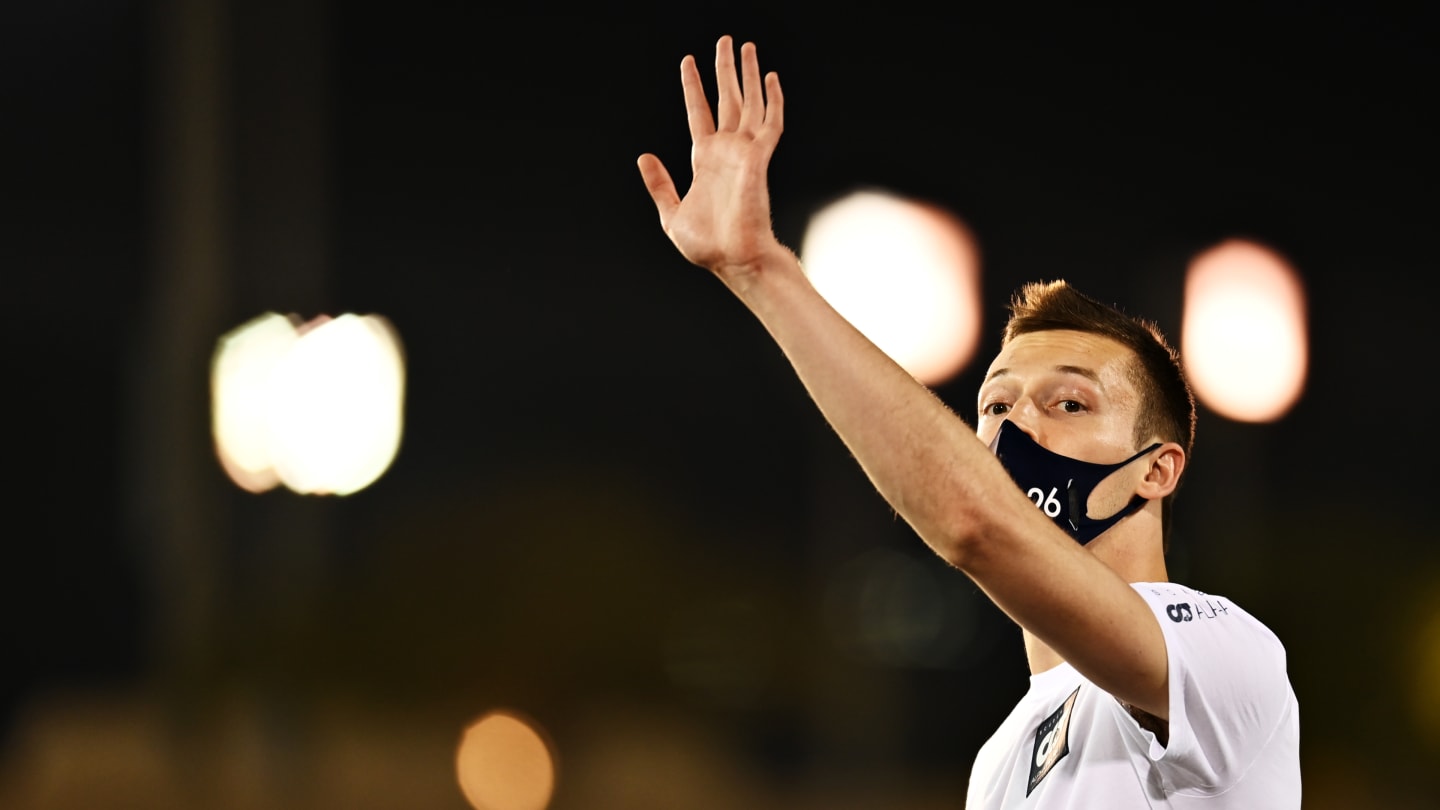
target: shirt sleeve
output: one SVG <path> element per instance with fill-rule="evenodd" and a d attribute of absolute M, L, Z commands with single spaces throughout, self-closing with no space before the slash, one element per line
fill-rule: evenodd
<path fill-rule="evenodd" d="M 1227 599 L 1168 584 L 1138 584 L 1134 587 L 1154 609 L 1166 640 L 1169 665 L 1169 744 L 1151 743 L 1149 755 L 1164 772 L 1173 789 L 1200 794 L 1222 793 L 1244 776 L 1282 724 L 1292 692 L 1287 675 L 1285 650 L 1277 637 L 1265 625 Z"/>

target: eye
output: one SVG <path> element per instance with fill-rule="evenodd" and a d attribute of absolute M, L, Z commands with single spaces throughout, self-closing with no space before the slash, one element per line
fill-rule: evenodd
<path fill-rule="evenodd" d="M 988 416 L 1001 416 L 1009 411 L 1010 406 L 1003 402 L 993 402 L 986 405 L 982 409 L 982 414 Z"/>
<path fill-rule="evenodd" d="M 1080 413 L 1086 410 L 1085 405 L 1078 401 L 1070 399 L 1060 401 L 1059 406 L 1066 413 Z"/>

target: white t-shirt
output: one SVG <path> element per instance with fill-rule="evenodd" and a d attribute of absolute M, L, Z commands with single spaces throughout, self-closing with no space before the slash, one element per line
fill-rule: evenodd
<path fill-rule="evenodd" d="M 1229 600 L 1170 583 L 1132 584 L 1156 613 L 1168 646 L 1170 719 L 1166 746 L 1139 725 L 1122 704 L 1065 664 L 1032 676 L 1029 691 L 978 753 L 970 776 L 966 810 L 1079 810 L 1149 808 L 1224 810 L 1298 810 L 1301 805 L 1298 705 L 1287 674 L 1284 646 L 1268 628 Z"/>

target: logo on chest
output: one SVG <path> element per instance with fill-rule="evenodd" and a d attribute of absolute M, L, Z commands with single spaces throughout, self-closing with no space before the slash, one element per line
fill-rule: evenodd
<path fill-rule="evenodd" d="M 1068 729 L 1074 706 L 1078 696 L 1079 686 L 1063 703 L 1036 728 L 1034 746 L 1026 792 L 1027 797 L 1069 751 L 1068 740 Z"/>

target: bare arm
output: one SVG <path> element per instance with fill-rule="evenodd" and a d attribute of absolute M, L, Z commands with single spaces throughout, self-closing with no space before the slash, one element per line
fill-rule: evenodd
<path fill-rule="evenodd" d="M 1126 582 L 1039 513 L 969 426 L 844 319 L 810 285 L 796 256 L 774 237 L 765 174 L 783 127 L 783 100 L 777 75 L 761 76 L 753 44 L 741 47 L 740 80 L 736 76 L 731 39 L 723 36 L 717 45 L 717 109 L 713 119 L 693 57 L 680 66 L 692 139 L 693 181 L 683 199 L 658 157 L 642 155 L 638 165 L 667 234 L 687 260 L 710 270 L 752 311 L 789 359 L 806 389 L 882 495 L 938 554 L 972 578 L 1004 611 L 1097 684 L 1119 698 L 1163 718 L 1168 716 L 1165 643 L 1153 614 Z"/>

